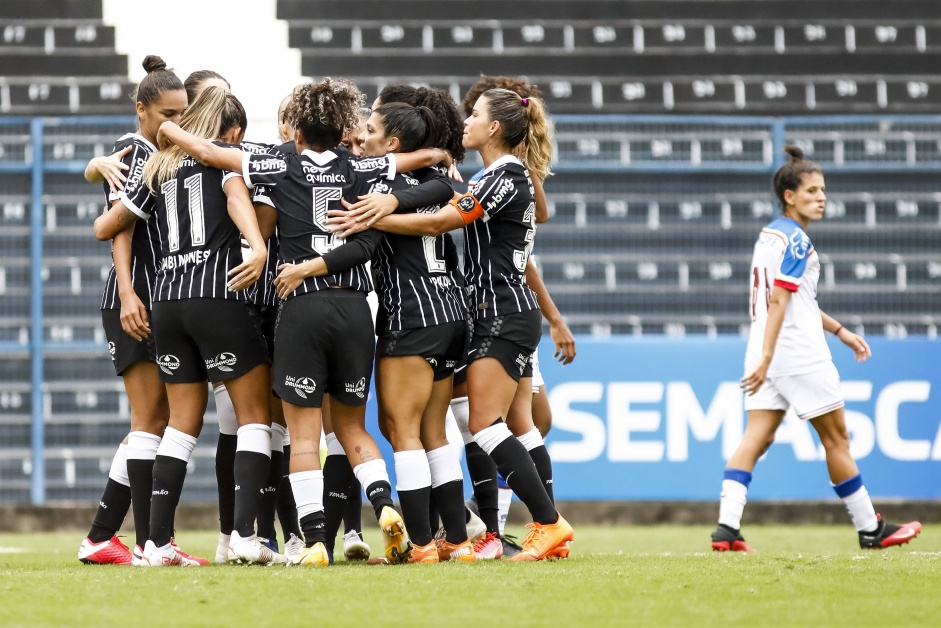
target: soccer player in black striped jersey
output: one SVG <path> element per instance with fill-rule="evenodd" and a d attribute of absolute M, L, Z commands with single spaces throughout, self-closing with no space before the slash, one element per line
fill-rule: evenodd
<path fill-rule="evenodd" d="M 159 448 L 154 470 L 150 533 L 143 555 L 149 566 L 188 564 L 168 543 L 171 523 L 182 488 L 188 462 L 200 433 L 207 402 L 206 381 L 225 381 L 239 423 L 237 451 L 234 464 L 236 488 L 234 525 L 229 548 L 230 561 L 286 564 L 286 559 L 261 544 L 254 529 L 270 467 L 270 415 L 268 407 L 269 364 L 263 335 L 254 320 L 243 291 L 260 278 L 267 254 L 246 186 L 238 174 L 205 167 L 183 153 L 177 146 L 156 153 L 145 167 L 144 178 L 150 188 L 132 196 L 122 192 L 117 216 L 99 220 L 103 229 L 119 228 L 132 215 L 154 221 L 159 227 L 160 256 L 155 284 L 153 319 L 161 377 L 167 384 L 171 418 Z M 207 88 L 185 114 L 181 124 L 200 136 L 238 142 L 247 123 L 244 110 L 236 98 L 217 87 Z M 252 247 L 243 262 L 240 233 Z"/>
<path fill-rule="evenodd" d="M 472 561 L 475 557 L 464 526 L 463 483 L 459 460 L 447 443 L 433 450 L 423 442 L 422 435 L 434 425 L 443 433 L 451 389 L 454 366 L 465 350 L 466 332 L 465 310 L 460 284 L 452 280 L 458 265 L 457 252 L 449 234 L 419 237 L 386 233 L 371 263 L 378 293 L 376 382 L 381 427 L 393 446 L 399 496 L 408 532 L 414 546 L 410 562 L 439 562 L 439 546 L 434 543 L 428 504 L 433 491 L 446 522 L 447 538 L 441 540 L 441 558 Z M 433 112 L 426 107 L 416 108 L 404 103 L 388 103 L 377 108 L 370 117 L 361 140 L 367 156 L 380 156 L 392 152 L 408 152 L 437 143 L 441 128 Z M 369 193 L 384 193 L 418 186 L 418 180 L 405 173 L 387 181 L 376 181 Z M 416 209 L 419 214 L 436 212 L 440 203 Z M 436 478 L 432 475 L 430 463 L 435 462 Z"/>
<path fill-rule="evenodd" d="M 155 255 L 151 242 L 152 229 L 148 227 L 115 235 L 112 248 L 114 263 L 109 273 L 101 304 L 101 316 L 116 374 L 123 379 L 131 410 L 131 431 L 116 453 L 93 526 L 78 552 L 81 562 L 130 564 L 139 562 L 142 549 L 147 538 L 153 459 L 169 415 L 165 385 L 159 379 L 149 321 L 152 302 L 152 283 L 156 272 Z M 142 175 L 145 162 L 154 151 L 159 124 L 166 120 L 178 121 L 187 105 L 183 85 L 159 56 L 148 56 L 142 64 L 148 73 L 138 86 L 135 97 L 140 129 L 121 138 L 114 145 L 115 157 L 97 158 L 89 161 L 85 177 L 91 182 L 103 182 L 109 210 L 120 188 L 136 189 L 143 186 Z M 133 500 L 137 547 L 133 556 L 115 536 Z"/>
<path fill-rule="evenodd" d="M 271 208 L 262 225 L 277 224 L 282 263 L 275 284 L 285 303 L 281 306 L 275 340 L 275 390 L 282 399 L 292 440 L 291 480 L 307 550 L 296 562 L 305 565 L 329 565 L 324 539 L 322 500 L 323 482 L 319 461 L 322 397 L 330 393 L 333 427 L 370 499 L 386 538 L 386 554 L 390 561 L 406 561 L 411 548 L 401 517 L 392 509 L 391 488 L 384 463 L 371 436 L 365 430 L 365 406 L 374 348 L 372 323 L 365 297 L 372 284 L 363 264 L 372 256 L 381 234 L 368 232 L 347 241 L 334 236 L 325 225 L 328 210 L 365 192 L 371 179 L 394 176 L 398 161 L 392 156 L 354 160 L 333 153 L 363 97 L 350 82 L 327 79 L 319 83 L 297 86 L 288 109 L 299 154 L 259 155 L 220 147 L 190 135 L 172 123 L 161 127 L 163 135 L 205 164 L 243 172 L 247 183 L 264 187 L 255 197 L 256 204 Z M 427 167 L 445 158 L 442 150 L 427 149 L 404 158 L 405 168 Z"/>
<path fill-rule="evenodd" d="M 468 304 L 474 316 L 474 329 L 469 352 L 468 381 L 470 412 L 470 428 L 476 442 L 494 459 L 501 474 L 529 509 L 534 521 L 519 553 L 510 560 L 525 561 L 567 555 L 569 542 L 575 538 L 572 528 L 557 512 L 528 451 L 512 434 L 504 422 L 522 376 L 531 376 L 531 357 L 540 336 L 541 319 L 536 298 L 525 282 L 524 275 L 534 237 L 534 191 L 528 170 L 512 153 L 520 143 L 525 145 L 527 165 L 547 173 L 551 154 L 551 141 L 542 102 L 534 98 L 525 99 L 506 89 L 488 90 L 476 103 L 472 114 L 465 122 L 464 147 L 478 150 L 488 171 L 473 190 L 434 214 L 387 215 L 373 225 L 383 231 L 411 235 L 435 235 L 465 225 L 465 286 Z M 331 220 L 340 236 L 353 232 L 344 216 L 335 213 Z"/>

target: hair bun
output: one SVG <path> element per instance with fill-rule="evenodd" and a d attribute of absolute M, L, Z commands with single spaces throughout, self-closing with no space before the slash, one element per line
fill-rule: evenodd
<path fill-rule="evenodd" d="M 784 148 L 784 152 L 791 156 L 793 163 L 801 162 L 804 158 L 804 154 L 802 149 L 794 145 L 786 145 Z"/>
<path fill-rule="evenodd" d="M 142 63 L 142 66 L 148 74 L 155 71 L 166 70 L 168 69 L 165 61 L 160 56 L 154 55 L 147 55 Z"/>

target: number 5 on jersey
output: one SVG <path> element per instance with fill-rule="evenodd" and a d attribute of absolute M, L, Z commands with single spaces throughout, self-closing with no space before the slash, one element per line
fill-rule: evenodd
<path fill-rule="evenodd" d="M 313 188 L 313 224 L 324 233 L 312 235 L 312 249 L 321 256 L 343 244 L 345 240 L 334 235 L 326 224 L 327 213 L 330 208 L 330 203 L 340 201 L 342 197 L 342 188 Z"/>

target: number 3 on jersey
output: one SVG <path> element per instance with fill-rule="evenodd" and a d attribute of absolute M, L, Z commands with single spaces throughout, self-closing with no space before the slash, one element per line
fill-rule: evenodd
<path fill-rule="evenodd" d="M 312 249 L 321 256 L 345 243 L 345 240 L 334 235 L 326 224 L 327 213 L 330 208 L 330 203 L 340 201 L 342 197 L 342 188 L 313 188 L 313 224 L 325 234 L 312 235 Z"/>

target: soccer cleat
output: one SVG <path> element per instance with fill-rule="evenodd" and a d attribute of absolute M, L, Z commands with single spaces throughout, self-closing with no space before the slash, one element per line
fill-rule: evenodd
<path fill-rule="evenodd" d="M 467 538 L 473 542 L 483 537 L 487 534 L 487 529 L 485 524 L 473 510 L 468 509 L 469 517 L 466 523 L 467 533 Z"/>
<path fill-rule="evenodd" d="M 201 566 L 205 566 L 209 564 L 209 562 L 207 559 L 193 556 L 185 552 L 175 543 L 175 539 L 171 536 L 170 543 L 176 551 L 178 553 L 184 558 L 189 561 L 193 561 L 196 565 Z"/>
<path fill-rule="evenodd" d="M 409 563 L 438 563 L 439 561 L 438 549 L 433 540 L 432 542 L 424 546 L 413 545 L 408 560 Z"/>
<path fill-rule="evenodd" d="M 269 548 L 273 553 L 279 553 L 279 549 L 278 542 L 276 538 L 269 539 L 265 538 L 260 538 L 262 544 Z"/>
<path fill-rule="evenodd" d="M 385 555 L 390 563 L 404 563 L 408 561 L 412 546 L 407 534 L 404 523 L 399 513 L 389 506 L 384 506 L 379 517 L 379 524 L 383 534 L 385 545 Z"/>
<path fill-rule="evenodd" d="M 574 540 L 574 531 L 570 524 L 560 515 L 555 524 L 540 524 L 536 522 L 527 525 L 529 532 L 523 542 L 521 551 L 508 560 L 515 562 L 534 561 L 550 558 L 568 558 L 568 544 Z"/>
<path fill-rule="evenodd" d="M 370 547 L 363 539 L 360 533 L 356 530 L 352 530 L 343 535 L 343 550 L 345 561 L 365 561 L 369 559 L 371 551 Z"/>
<path fill-rule="evenodd" d="M 139 545 L 135 545 L 134 549 L 132 553 L 132 566 L 147 566 L 147 564 L 143 558 L 143 549 Z"/>
<path fill-rule="evenodd" d="M 214 562 L 217 564 L 224 564 L 228 563 L 228 551 L 230 543 L 230 535 L 228 534 L 220 533 L 214 558 Z"/>
<path fill-rule="evenodd" d="M 268 545 L 264 543 L 265 539 L 259 538 L 256 534 L 243 538 L 233 530 L 228 551 L 229 562 L 244 564 L 275 565 L 288 565 L 288 559 L 282 554 L 272 551 Z"/>
<path fill-rule="evenodd" d="M 515 536 L 509 535 L 503 535 L 501 538 L 503 549 L 503 556 L 510 558 L 522 551 L 522 547 L 518 543 Z M 567 558 L 567 551 L 565 556 L 558 556 L 561 558 Z"/>
<path fill-rule="evenodd" d="M 172 542 L 158 548 L 151 540 L 147 540 L 143 552 L 143 559 L 146 565 L 153 567 L 172 566 L 197 567 L 209 563 L 200 563 L 177 550 Z"/>
<path fill-rule="evenodd" d="M 450 544 L 444 538 L 436 540 L 438 558 L 438 562 L 452 561 L 467 562 L 474 562 L 476 557 L 472 543 L 468 540 L 458 544 Z"/>
<path fill-rule="evenodd" d="M 294 562 L 294 559 L 300 556 L 304 551 L 306 549 L 304 541 L 299 538 L 295 535 L 292 532 L 289 539 L 285 544 L 285 550 L 284 554 L 290 562 Z"/>
<path fill-rule="evenodd" d="M 476 541 L 473 547 L 473 551 L 477 560 L 494 560 L 503 557 L 503 545 L 499 535 L 488 531 L 485 535 Z"/>
<path fill-rule="evenodd" d="M 920 534 L 922 527 L 920 522 L 915 521 L 900 525 L 889 524 L 882 520 L 881 515 L 877 514 L 878 524 L 875 532 L 859 532 L 859 541 L 861 549 L 881 549 L 906 544 Z"/>
<path fill-rule="evenodd" d="M 330 563 L 326 548 L 323 542 L 318 542 L 309 548 L 305 547 L 299 555 L 292 559 L 290 565 L 301 566 L 329 566 Z"/>
<path fill-rule="evenodd" d="M 86 537 L 82 542 L 78 554 L 78 559 L 85 564 L 103 564 L 132 565 L 133 557 L 127 546 L 115 535 L 109 539 L 98 543 L 93 543 Z"/>
<path fill-rule="evenodd" d="M 755 552 L 755 550 L 749 546 L 741 535 L 740 530 L 736 530 L 720 523 L 716 530 L 712 533 L 711 537 L 712 541 L 711 546 L 714 551 L 726 551 Z"/>

